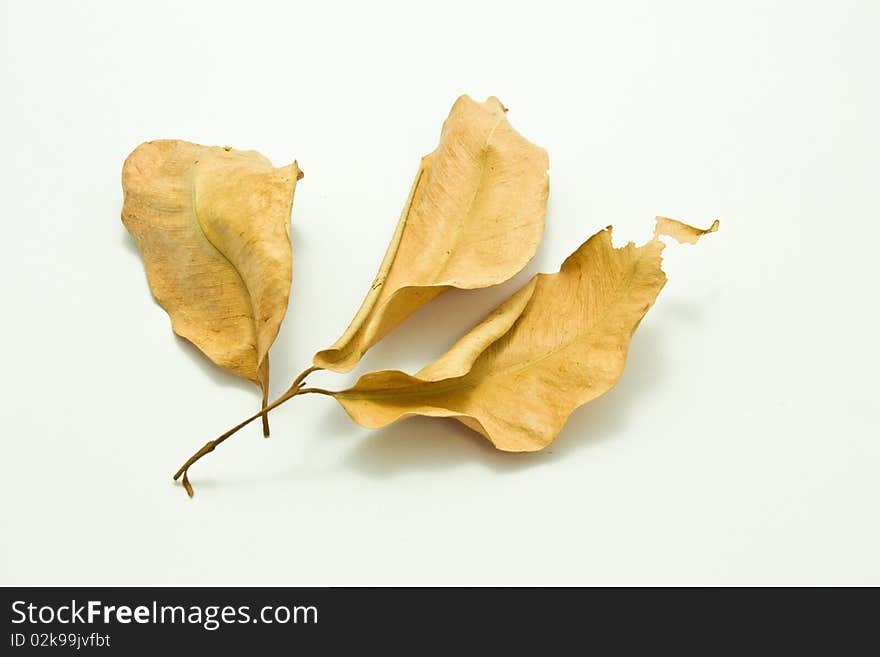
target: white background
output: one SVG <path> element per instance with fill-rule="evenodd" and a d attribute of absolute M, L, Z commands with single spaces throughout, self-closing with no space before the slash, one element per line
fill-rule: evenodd
<path fill-rule="evenodd" d="M 2 435 L 0 439 L 0 584 L 880 584 L 877 291 L 880 3 L 779 3 L 444 2 L 436 3 L 3 2 L 0 11 L 0 185 L 2 189 Z M 426 307 L 373 350 L 352 375 L 316 374 L 310 383 L 339 389 L 370 369 L 397 367 L 412 371 L 432 359 L 535 271 L 551 271 L 590 234 L 613 223 L 617 243 L 647 240 L 657 213 L 703 226 L 720 217 L 722 229 L 696 246 L 669 246 L 665 257 L 669 283 L 635 336 L 626 372 L 616 389 L 574 414 L 555 443 L 539 454 L 507 455 L 452 421 L 412 419 L 372 433 L 353 424 L 333 400 L 307 395 L 275 412 L 271 440 L 254 425 L 192 469 L 196 498 L 190 502 L 170 475 L 195 449 L 255 409 L 257 389 L 218 370 L 171 331 L 167 316 L 150 297 L 139 255 L 120 222 L 122 161 L 139 142 L 162 137 L 260 150 L 280 166 L 296 158 L 307 175 L 297 188 L 293 217 L 294 283 L 289 311 L 272 354 L 273 392 L 278 392 L 347 326 L 373 278 L 422 155 L 433 149 L 447 111 L 460 93 L 501 98 L 516 129 L 551 153 L 551 196 L 545 237 L 536 259 L 514 281 L 495 289 L 447 295 Z"/>

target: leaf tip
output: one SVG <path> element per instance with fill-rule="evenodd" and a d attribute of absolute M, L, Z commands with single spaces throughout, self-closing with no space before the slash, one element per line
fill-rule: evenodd
<path fill-rule="evenodd" d="M 655 239 L 661 235 L 671 237 L 680 243 L 685 243 L 696 244 L 700 237 L 707 234 L 716 232 L 720 226 L 720 222 L 717 218 L 708 229 L 700 229 L 677 220 L 657 215 L 654 236 Z"/>

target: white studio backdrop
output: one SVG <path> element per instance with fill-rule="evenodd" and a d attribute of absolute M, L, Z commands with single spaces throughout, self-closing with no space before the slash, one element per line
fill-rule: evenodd
<path fill-rule="evenodd" d="M 0 584 L 880 584 L 877 300 L 875 258 L 878 231 L 880 4 L 874 2 L 588 3 L 14 2 L 0 2 L 0 185 L 2 189 L 2 435 L 0 445 Z M 257 389 L 218 370 L 171 331 L 168 318 L 150 297 L 138 252 L 120 223 L 122 160 L 141 141 L 168 137 L 262 151 L 279 166 L 296 158 L 305 172 L 293 210 L 294 280 L 290 306 L 271 358 L 275 394 L 345 329 L 373 279 L 422 156 L 434 148 L 443 118 L 459 94 L 501 98 L 515 128 L 550 152 L 551 193 L 545 236 L 536 258 L 518 278 L 496 289 L 451 293 L 428 305 L 372 350 L 352 375 L 315 374 L 311 383 L 338 389 L 372 368 L 421 368 L 536 271 L 553 271 L 586 237 L 612 223 L 617 244 L 648 239 L 657 213 L 706 227 L 717 217 L 722 228 L 695 247 L 673 245 L 664 254 L 669 282 L 634 338 L 626 371 L 616 389 L 574 414 L 553 446 L 536 454 L 506 455 L 455 422 L 414 418 L 374 432 L 357 427 L 331 399 L 307 396 L 275 412 L 269 441 L 252 425 L 193 468 L 194 501 L 171 483 L 171 474 L 195 449 L 255 410 Z"/>

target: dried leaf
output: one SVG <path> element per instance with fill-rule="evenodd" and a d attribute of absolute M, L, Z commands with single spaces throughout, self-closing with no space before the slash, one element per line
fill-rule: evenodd
<path fill-rule="evenodd" d="M 421 306 L 451 288 L 474 289 L 502 283 L 523 268 L 537 250 L 543 230 L 549 186 L 547 152 L 524 139 L 508 123 L 503 105 L 494 96 L 481 104 L 464 95 L 457 100 L 445 122 L 437 150 L 424 157 L 390 245 L 376 277 L 362 305 L 346 332 L 332 347 L 315 355 L 314 365 L 341 372 L 352 370 L 366 351 Z"/>
<path fill-rule="evenodd" d="M 268 388 L 268 351 L 275 338 L 287 308 L 291 280 L 292 262 L 289 225 L 295 184 L 302 175 L 296 163 L 278 169 L 257 152 L 205 146 L 174 140 L 143 143 L 126 158 L 122 174 L 124 193 L 123 222 L 142 252 L 151 292 L 170 316 L 174 332 L 192 342 L 216 364 L 260 386 L 265 396 Z"/>
<path fill-rule="evenodd" d="M 658 216 L 656 219 L 655 238 L 660 235 L 665 235 L 673 237 L 680 243 L 696 244 L 700 237 L 706 234 L 716 232 L 719 226 L 719 221 L 716 219 L 708 229 L 701 230 L 688 225 L 673 219 Z"/>
<path fill-rule="evenodd" d="M 453 417 L 485 436 L 501 451 L 538 451 L 552 442 L 573 410 L 611 389 L 623 371 L 631 336 L 667 280 L 661 268 L 662 243 L 658 235 L 670 235 L 681 241 L 696 241 L 701 235 L 717 229 L 717 222 L 706 232 L 671 219 L 659 218 L 655 237 L 640 248 L 631 243 L 621 248 L 613 248 L 610 227 L 594 235 L 566 260 L 558 273 L 537 275 L 452 347 L 445 355 L 413 376 L 397 371 L 380 371 L 363 375 L 352 389 L 333 394 L 353 419 L 367 428 L 380 427 L 408 415 Z"/>

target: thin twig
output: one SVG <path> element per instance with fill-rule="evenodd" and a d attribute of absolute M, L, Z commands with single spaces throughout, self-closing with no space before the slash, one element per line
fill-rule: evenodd
<path fill-rule="evenodd" d="M 188 469 L 201 458 L 213 451 L 216 447 L 243 428 L 258 418 L 265 417 L 267 413 L 292 398 L 300 394 L 313 393 L 332 395 L 330 391 L 314 388 L 303 388 L 306 377 L 313 372 L 322 368 L 316 367 L 310 367 L 302 372 L 294 381 L 288 390 L 275 401 L 264 407 L 261 411 L 246 419 L 217 438 L 208 442 L 187 460 L 175 474 L 173 478 L 176 482 L 182 475 L 182 483 L 189 497 L 193 497 L 194 493 L 193 488 L 188 478 Z"/>
<path fill-rule="evenodd" d="M 299 389 L 298 394 L 307 394 L 311 393 L 324 395 L 327 396 L 333 396 L 337 394 L 336 392 L 323 389 L 319 388 L 307 388 L 303 387 Z"/>
<path fill-rule="evenodd" d="M 266 385 L 263 390 L 262 399 L 262 412 L 261 410 L 262 418 L 262 429 L 264 438 L 268 438 L 270 435 L 270 429 L 268 419 L 268 415 L 266 414 L 266 410 L 268 402 L 268 385 Z"/>
<path fill-rule="evenodd" d="M 296 391 L 300 388 L 307 376 L 316 371 L 324 369 L 316 366 L 311 366 L 313 367 L 308 368 L 298 375 L 289 388 L 287 392 Z"/>

